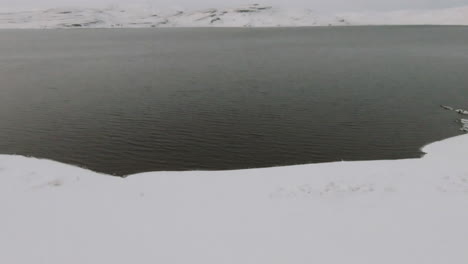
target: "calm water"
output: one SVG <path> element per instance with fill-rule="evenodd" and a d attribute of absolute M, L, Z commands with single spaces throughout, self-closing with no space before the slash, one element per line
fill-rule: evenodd
<path fill-rule="evenodd" d="M 454 114 L 441 110 L 439 104 L 468 107 L 468 27 L 349 27 L 343 28 L 253 29 L 41 30 L 0 30 L 0 153 L 28 155 L 84 166 L 97 171 L 122 175 L 138 172 L 168 170 L 210 170 L 247 168 L 346 160 L 391 159 L 419 157 L 421 147 L 427 143 L 459 134 Z"/>

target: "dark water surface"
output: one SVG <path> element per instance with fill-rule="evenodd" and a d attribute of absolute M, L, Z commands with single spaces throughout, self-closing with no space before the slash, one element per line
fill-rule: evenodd
<path fill-rule="evenodd" d="M 0 153 L 28 155 L 84 166 L 97 171 L 122 175 L 136 172 L 170 170 L 220 170 L 350 160 L 412 158 L 421 156 L 420 148 L 425 144 L 459 134 L 454 114 L 440 110 L 439 103 L 468 108 L 468 27 L 347 27 L 343 28 L 251 29 L 144 29 L 108 30 L 0 30 Z"/>

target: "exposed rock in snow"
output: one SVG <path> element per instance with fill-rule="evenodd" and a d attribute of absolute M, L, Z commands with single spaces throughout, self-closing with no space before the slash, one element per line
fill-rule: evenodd
<path fill-rule="evenodd" d="M 116 264 L 131 263 L 148 264 L 159 263 L 254 264 L 265 263 L 274 264 L 293 263 L 302 264 L 319 263 L 380 264 L 409 263 L 442 264 L 468 264 L 468 168 L 465 163 L 468 156 L 468 134 L 426 146 L 423 151 L 427 153 L 423 158 L 392 161 L 343 162 L 276 168 L 218 172 L 152 172 L 120 178 L 103 175 L 55 162 L 17 156 L 0 155 L 0 263 L 40 263 L 55 264 L 110 263 Z"/>
<path fill-rule="evenodd" d="M 356 13 L 334 14 L 321 14 L 308 9 L 279 8 L 255 4 L 237 8 L 219 9 L 214 8 L 195 11 L 169 10 L 164 11 L 147 8 L 123 8 L 115 7 L 103 9 L 89 8 L 60 8 L 44 10 L 20 11 L 10 11 L 0 13 L 0 28 L 75 28 L 152 27 L 282 27 L 305 26 L 325 26 L 403 24 L 416 25 L 425 24 L 456 25 L 468 25 L 468 7 L 426 11 L 406 11 L 383 13 Z"/>
<path fill-rule="evenodd" d="M 462 128 L 459 130 L 466 132 L 468 132 L 468 119 L 461 119 L 460 122 L 462 124 Z"/>
<path fill-rule="evenodd" d="M 460 109 L 456 109 L 458 110 L 454 110 L 458 113 L 464 115 L 468 115 L 468 110 Z"/>
<path fill-rule="evenodd" d="M 466 115 L 468 115 L 468 110 L 460 109 L 456 109 L 456 110 L 452 107 L 444 105 L 441 105 L 442 108 L 450 111 L 454 111 L 459 114 Z M 461 119 L 459 120 L 462 125 L 462 126 L 460 129 L 461 131 L 468 132 L 468 119 Z"/>

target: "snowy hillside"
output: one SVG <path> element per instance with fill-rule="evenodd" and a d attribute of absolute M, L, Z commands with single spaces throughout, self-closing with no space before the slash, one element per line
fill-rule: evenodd
<path fill-rule="evenodd" d="M 465 163 L 468 156 L 468 134 L 429 145 L 423 149 L 428 154 L 420 159 L 389 161 L 345 162 L 263 169 L 217 172 L 153 172 L 120 178 L 103 175 L 55 162 L 17 156 L 0 155 L 0 263 L 77 264 L 126 263 L 152 264 L 157 263 L 174 264 L 193 263 L 216 264 L 282 264 L 286 263 L 305 264 L 315 263 L 328 264 L 416 264 L 468 264 L 468 168 Z"/>
<path fill-rule="evenodd" d="M 372 13 L 322 14 L 309 9 L 299 9 L 279 8 L 254 4 L 245 7 L 222 9 L 211 9 L 192 11 L 175 10 L 163 11 L 150 8 L 123 8 L 115 7 L 103 9 L 87 8 L 62 8 L 42 10 L 22 11 L 4 11 L 0 13 L 0 28 L 104 28 L 159 27 L 280 27 L 303 26 L 327 26 L 331 25 L 338 26 L 348 25 L 419 24 L 468 25 L 468 7 L 425 11 L 405 11 L 385 13 Z"/>

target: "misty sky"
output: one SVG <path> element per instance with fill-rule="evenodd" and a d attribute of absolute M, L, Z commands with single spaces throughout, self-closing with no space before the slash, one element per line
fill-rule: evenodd
<path fill-rule="evenodd" d="M 113 4 L 119 4 L 123 5 L 128 4 L 151 5 L 162 8 L 167 7 L 205 8 L 208 7 L 229 7 L 252 3 L 256 3 L 269 4 L 277 6 L 308 7 L 318 10 L 329 11 L 381 10 L 416 9 L 424 9 L 448 7 L 463 6 L 468 6 L 468 0 L 250 0 L 231 0 L 227 1 L 211 0 L 0 0 L 0 8 L 23 8 L 81 6 L 107 6 Z"/>

